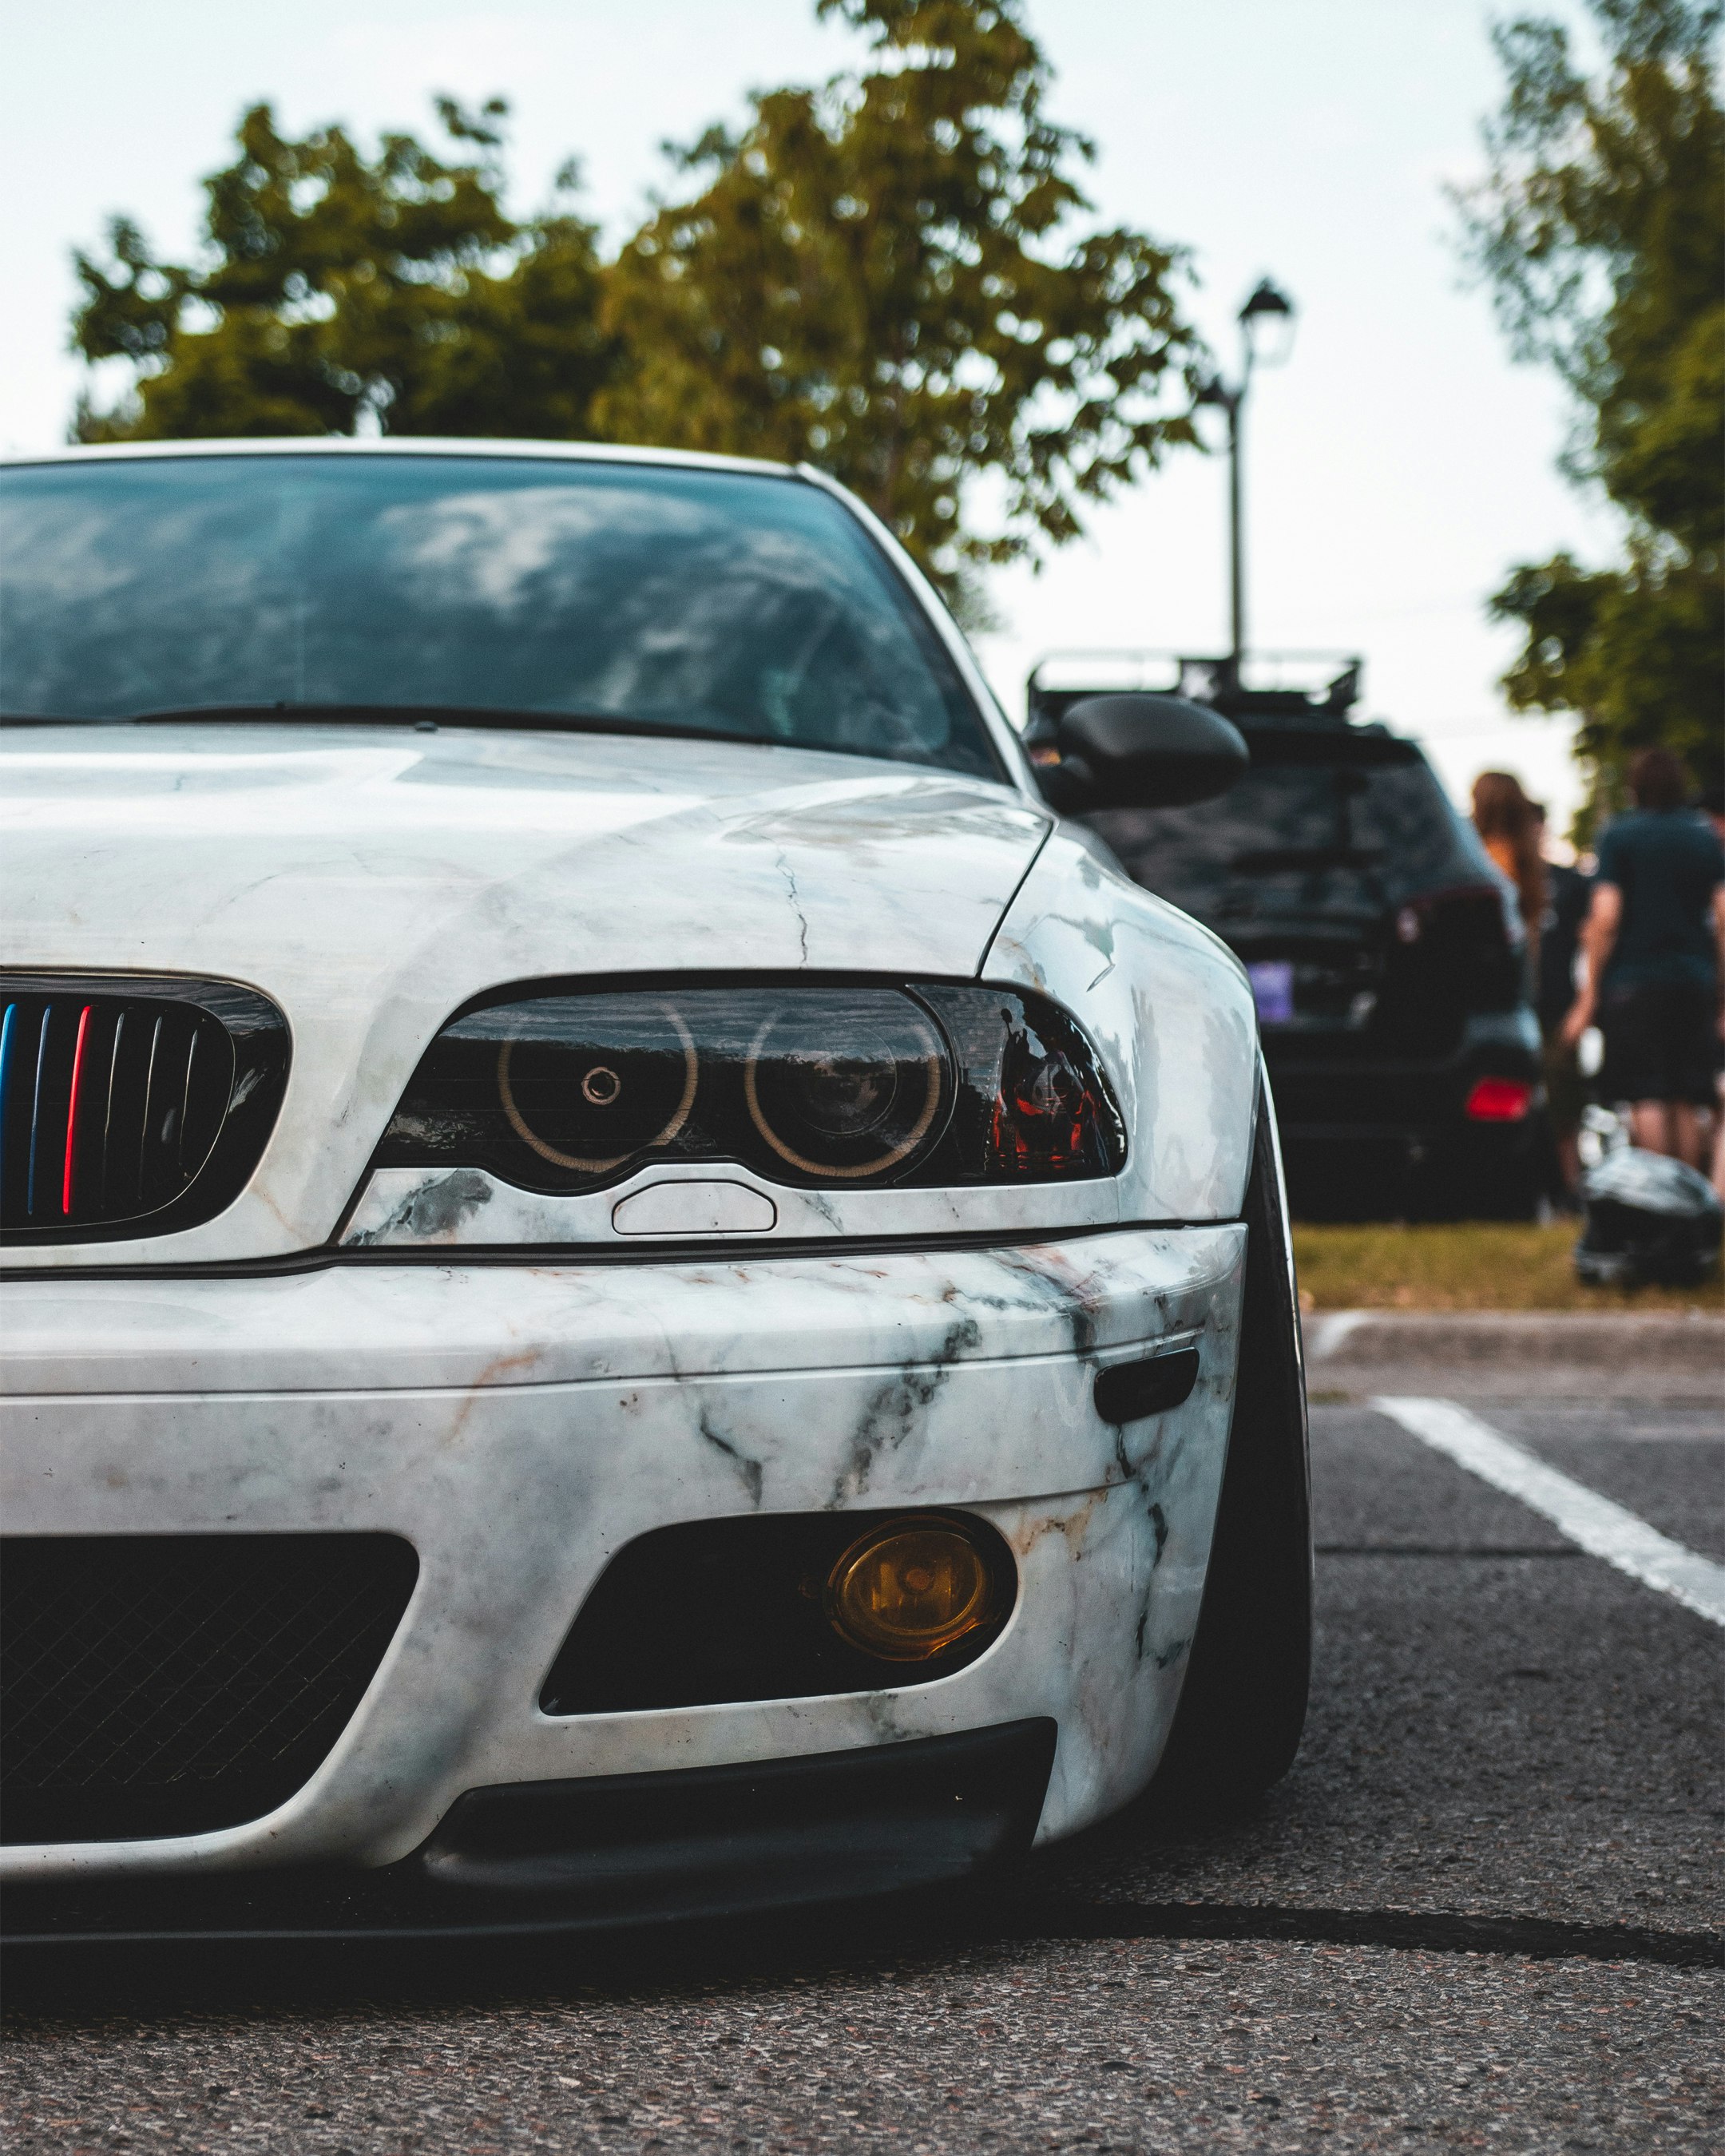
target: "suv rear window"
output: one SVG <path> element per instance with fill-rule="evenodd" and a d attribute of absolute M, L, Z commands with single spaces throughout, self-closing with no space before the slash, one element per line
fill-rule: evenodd
<path fill-rule="evenodd" d="M 1253 768 L 1222 797 L 1185 808 L 1104 811 L 1090 819 L 1138 880 L 1189 912 L 1213 924 L 1266 910 L 1381 906 L 1435 886 L 1488 874 L 1429 767 L 1413 744 L 1393 737 L 1252 732 Z"/>

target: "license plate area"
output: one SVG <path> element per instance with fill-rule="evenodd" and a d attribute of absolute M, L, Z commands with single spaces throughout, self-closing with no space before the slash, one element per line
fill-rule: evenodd
<path fill-rule="evenodd" d="M 1294 965 L 1291 960 L 1253 961 L 1246 967 L 1260 1025 L 1286 1025 L 1294 1022 Z"/>

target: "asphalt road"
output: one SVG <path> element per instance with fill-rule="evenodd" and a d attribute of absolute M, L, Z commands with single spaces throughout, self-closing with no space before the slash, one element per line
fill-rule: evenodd
<path fill-rule="evenodd" d="M 1571 1545 L 1549 1522 L 1320 1379 L 1313 1412 L 1321 1636 L 1317 1686 L 1301 1759 L 1266 1809 L 1245 1822 L 1128 1815 L 978 1898 L 637 1946 L 563 1948 L 526 1961 L 474 1952 L 92 1965 L 56 1984 L 14 1967 L 7 1989 L 3 2129 L 8 2156 L 116 2149 L 343 2152 L 732 2150 L 1647 2149 L 1725 2148 L 1725 1949 L 1722 1949 L 1720 1628 Z M 1469 1404 L 1499 1430 L 1694 1550 L 1725 1558 L 1725 1416 L 1700 1402 L 1483 1396 L 1476 1379 Z"/>

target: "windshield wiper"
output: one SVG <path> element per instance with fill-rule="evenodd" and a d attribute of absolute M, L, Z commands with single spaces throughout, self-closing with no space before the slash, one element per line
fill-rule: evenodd
<path fill-rule="evenodd" d="M 444 726 L 509 731 L 559 732 L 732 742 L 750 745 L 786 746 L 781 737 L 762 733 L 737 732 L 684 721 L 652 720 L 605 712 L 574 712 L 489 706 L 279 702 L 263 704 L 199 705 L 70 718 L 44 714 L 3 714 L 0 722 L 16 725 L 167 724 L 193 721 L 280 723 L 300 720 L 361 725 L 398 725 L 430 732 Z"/>

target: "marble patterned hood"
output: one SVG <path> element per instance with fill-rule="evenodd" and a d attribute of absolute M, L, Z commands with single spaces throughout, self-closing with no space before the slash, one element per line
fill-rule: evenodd
<path fill-rule="evenodd" d="M 283 1116 L 252 1189 L 225 1216 L 224 1245 L 253 1253 L 300 1247 L 327 1236 L 423 1048 L 450 1010 L 488 988 L 544 975 L 747 968 L 972 976 L 1048 833 L 1051 819 L 1010 788 L 909 765 L 747 744 L 577 735 L 208 723 L 202 726 L 34 728 L 0 736 L 0 839 L 6 862 L 0 962 L 14 968 L 177 971 L 252 983 L 278 1002 L 294 1030 L 294 1069 Z"/>

